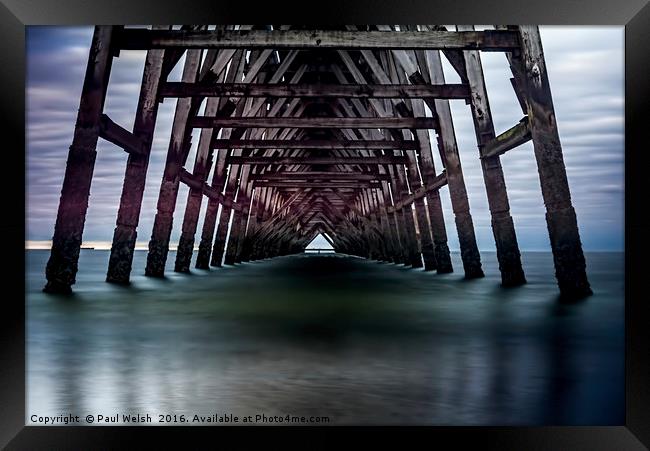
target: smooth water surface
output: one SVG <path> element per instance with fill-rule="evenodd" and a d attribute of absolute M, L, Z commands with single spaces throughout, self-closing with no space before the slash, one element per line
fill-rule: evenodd
<path fill-rule="evenodd" d="M 501 289 L 495 253 L 483 253 L 484 279 L 464 281 L 458 253 L 453 255 L 456 273 L 445 275 L 333 254 L 291 256 L 189 274 L 173 273 L 174 252 L 170 252 L 166 280 L 143 277 L 146 252 L 136 250 L 131 287 L 104 283 L 109 251 L 82 250 L 74 295 L 66 296 L 42 294 L 48 251 L 29 250 L 27 256 L 27 424 L 31 415 L 150 414 L 156 424 L 158 414 L 211 415 L 285 415 L 328 416 L 331 424 L 435 424 L 458 425 L 624 424 L 624 259 L 622 253 L 588 253 L 586 259 L 594 296 L 570 305 L 559 302 L 550 253 L 524 253 L 522 258 L 529 283 L 519 288 Z"/>

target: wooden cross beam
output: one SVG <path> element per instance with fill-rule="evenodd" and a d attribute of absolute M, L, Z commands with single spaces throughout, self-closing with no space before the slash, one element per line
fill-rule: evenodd
<path fill-rule="evenodd" d="M 350 164 L 373 165 L 384 165 L 405 164 L 407 161 L 406 157 L 398 156 L 364 157 L 263 157 L 252 156 L 250 157 L 238 156 L 230 156 L 227 160 L 227 164 L 250 165 L 329 165 Z"/>
<path fill-rule="evenodd" d="M 238 140 L 230 139 L 213 139 L 212 147 L 216 149 L 297 149 L 302 150 L 306 149 L 323 150 L 379 150 L 383 149 L 388 150 L 413 150 L 417 148 L 417 143 L 412 140 L 395 141 L 393 140 L 293 140 L 271 139 L 267 140 L 263 139 Z"/>
<path fill-rule="evenodd" d="M 216 189 L 212 187 L 208 184 L 197 178 L 187 170 L 183 168 L 180 173 L 180 181 L 191 188 L 199 190 L 206 196 L 218 202 L 224 206 L 232 208 L 239 211 L 242 207 L 236 203 L 230 200 Z"/>
<path fill-rule="evenodd" d="M 373 85 L 353 84 L 349 85 L 333 84 L 286 85 L 272 84 L 230 83 L 207 84 L 197 83 L 167 82 L 159 89 L 159 96 L 164 97 L 254 97 L 315 98 L 331 97 L 338 98 L 419 98 L 464 99 L 469 98 L 469 87 L 464 84 L 447 84 L 411 85 L 407 84 L 393 85 Z"/>
<path fill-rule="evenodd" d="M 367 181 L 344 181 L 338 182 L 330 181 L 326 182 L 312 181 L 253 181 L 255 187 L 266 187 L 289 188 L 312 188 L 316 189 L 335 188 L 349 188 L 353 189 L 364 188 L 379 188 L 380 186 L 379 182 Z"/>
<path fill-rule="evenodd" d="M 139 154 L 144 154 L 146 143 L 141 139 L 112 121 L 106 114 L 101 114 L 99 125 L 99 136 L 121 148 L 128 153 Z"/>
<path fill-rule="evenodd" d="M 307 193 L 307 195 L 300 201 L 288 206 L 286 214 L 281 214 L 281 209 L 279 211 L 261 225 L 259 229 L 256 230 L 252 237 L 256 240 L 267 240 L 280 229 L 286 228 L 288 225 L 293 224 L 298 221 L 305 211 L 309 209 L 313 199 L 313 193 Z M 309 190 L 305 190 L 293 195 L 292 197 L 298 196 Z"/>
<path fill-rule="evenodd" d="M 501 155 L 510 150 L 532 139 L 531 131 L 529 125 L 528 116 L 525 116 L 519 123 L 496 137 L 484 145 L 482 149 L 480 158 L 489 158 L 495 156 Z"/>
<path fill-rule="evenodd" d="M 400 209 L 413 203 L 415 200 L 423 198 L 427 193 L 432 192 L 438 190 L 447 184 L 447 179 L 446 172 L 443 171 L 441 174 L 434 178 L 430 184 L 426 186 L 422 186 L 416 190 L 411 194 L 395 204 L 395 206 L 387 208 L 389 213 L 400 210 Z"/>
<path fill-rule="evenodd" d="M 517 32 L 505 30 L 466 31 L 462 32 L 446 31 L 406 31 L 394 32 L 372 31 L 308 30 L 244 30 L 154 30 L 130 28 L 121 30 L 116 37 L 116 47 L 125 50 L 143 50 L 159 48 L 176 48 L 195 49 L 232 48 L 255 49 L 263 48 L 282 49 L 310 49 L 325 48 L 348 49 L 401 49 L 405 50 L 426 49 L 445 49 L 499 51 L 508 51 L 520 47 Z"/>
<path fill-rule="evenodd" d="M 274 173 L 252 174 L 248 180 L 277 180 L 281 181 L 288 180 L 352 180 L 364 181 L 385 180 L 389 180 L 388 174 L 372 174 L 356 172 L 312 171 L 304 172 L 284 171 Z"/>
<path fill-rule="evenodd" d="M 382 118 L 336 117 L 310 117 L 306 118 L 286 117 L 229 117 L 207 116 L 197 116 L 189 120 L 190 126 L 196 128 L 272 128 L 325 129 L 332 128 L 339 129 L 343 128 L 352 129 L 362 128 L 375 129 L 383 128 L 390 129 L 432 129 L 436 127 L 436 119 L 427 117 L 386 117 Z"/>
<path fill-rule="evenodd" d="M 277 210 L 273 215 L 262 223 L 255 231 L 252 236 L 256 237 L 265 235 L 278 221 L 291 213 L 293 213 L 309 202 L 313 199 L 313 193 L 310 193 L 310 188 L 293 193 Z"/>

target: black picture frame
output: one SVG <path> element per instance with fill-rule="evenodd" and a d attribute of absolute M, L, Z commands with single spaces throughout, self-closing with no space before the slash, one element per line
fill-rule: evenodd
<path fill-rule="evenodd" d="M 422 0 L 378 1 L 327 0 L 320 10 L 315 2 L 297 5 L 205 0 L 182 2 L 171 0 L 113 0 L 109 2 L 25 0 L 2 0 L 0 7 L 0 79 L 3 138 L 2 210 L 0 246 L 5 264 L 2 270 L 2 311 L 0 315 L 0 445 L 12 449 L 118 449 L 137 438 L 147 440 L 145 448 L 187 447 L 204 440 L 208 447 L 219 447 L 227 439 L 245 445 L 255 438 L 248 428 L 120 427 L 45 427 L 25 426 L 25 321 L 24 286 L 25 198 L 17 194 L 24 179 L 25 119 L 25 25 L 70 25 L 166 23 L 311 23 L 330 24 L 393 23 L 425 23 L 615 25 L 625 25 L 625 165 L 626 345 L 626 423 L 615 427 L 421 427 L 408 429 L 409 443 L 453 443 L 454 448 L 478 447 L 487 449 L 512 450 L 549 449 L 630 450 L 650 448 L 650 347 L 647 333 L 650 328 L 644 284 L 650 222 L 643 217 L 647 202 L 644 172 L 650 170 L 646 143 L 650 102 L 650 7 L 647 0 L 616 2 L 609 0 L 549 0 L 534 3 L 521 0 L 489 0 L 476 4 L 466 0 L 426 1 Z M 343 428 L 256 428 L 268 445 L 286 431 L 293 433 L 291 439 L 280 442 L 283 446 L 295 443 L 335 446 L 331 433 Z M 386 444 L 388 436 L 395 428 L 362 428 L 368 432 L 364 440 Z M 305 442 L 307 433 L 317 435 Z"/>

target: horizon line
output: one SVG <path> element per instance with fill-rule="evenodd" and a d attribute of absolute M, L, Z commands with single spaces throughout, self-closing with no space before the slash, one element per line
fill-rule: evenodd
<path fill-rule="evenodd" d="M 50 250 L 52 245 L 52 240 L 25 240 L 25 250 Z M 112 242 L 108 241 L 83 241 L 80 249 L 93 250 L 110 250 L 111 248 Z M 592 252 L 625 252 L 625 248 L 604 248 L 598 249 L 584 248 L 585 251 Z M 520 251 L 533 252 L 551 252 L 550 246 L 548 249 L 544 248 L 521 248 Z M 148 250 L 148 242 L 136 242 L 135 250 Z M 178 246 L 178 242 L 170 242 L 169 246 L 169 250 L 176 251 Z M 484 249 L 479 248 L 479 252 L 496 252 L 494 248 Z M 451 252 L 460 253 L 460 249 L 452 249 Z M 196 251 L 198 250 L 198 245 L 195 245 L 193 249 Z"/>

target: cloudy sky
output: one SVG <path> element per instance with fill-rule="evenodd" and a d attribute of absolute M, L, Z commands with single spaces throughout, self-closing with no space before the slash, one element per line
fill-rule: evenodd
<path fill-rule="evenodd" d="M 624 31 L 623 27 L 540 27 L 571 191 L 584 247 L 588 250 L 622 250 L 624 239 L 624 62 L 623 57 Z M 27 241 L 46 241 L 52 237 L 68 149 L 71 143 L 92 32 L 92 27 L 27 27 L 27 187 Z M 548 250 L 549 246 L 538 176 L 531 143 L 527 143 L 501 157 L 513 215 L 521 250 Z M 84 242 L 110 241 L 113 233 L 127 155 L 114 145 L 100 139 L 84 235 Z M 469 107 L 462 101 L 452 101 L 452 111 L 479 247 L 483 250 L 494 250 L 489 213 Z M 145 53 L 141 51 L 123 51 L 113 64 L 105 111 L 114 121 L 128 129 L 132 129 Z M 150 236 L 160 182 L 169 140 L 175 101 L 168 99 L 160 106 L 138 233 L 138 243 L 145 246 Z M 509 81 L 511 75 L 503 53 L 482 53 L 486 81 L 497 134 L 516 124 L 522 115 Z M 442 195 L 451 249 L 458 248 L 448 191 L 443 188 Z M 171 241 L 178 241 L 187 190 L 182 184 Z M 458 76 L 445 64 L 446 81 L 458 83 Z M 170 80 L 180 79 L 180 63 L 171 75 Z M 187 162 L 193 162 L 193 150 Z M 442 167 L 438 158 L 437 169 Z"/>

